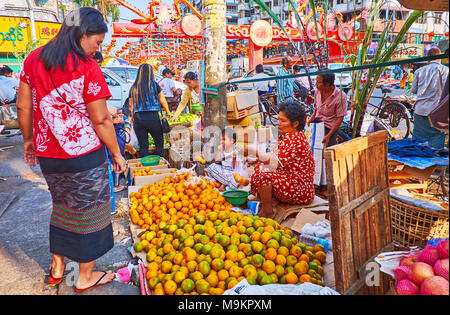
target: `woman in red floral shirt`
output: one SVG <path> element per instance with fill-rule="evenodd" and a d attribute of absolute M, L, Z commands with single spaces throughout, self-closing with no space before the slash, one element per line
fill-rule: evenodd
<path fill-rule="evenodd" d="M 279 138 L 276 148 L 269 153 L 255 152 L 261 162 L 256 166 L 250 181 L 251 185 L 251 193 L 255 195 L 258 194 L 262 203 L 261 209 L 258 215 L 272 218 L 274 214 L 272 202 L 274 198 L 284 203 L 297 204 L 310 204 L 314 200 L 315 192 L 313 184 L 314 169 L 314 161 L 311 148 L 303 132 L 305 124 L 305 113 L 301 106 L 293 101 L 286 101 L 280 105 L 278 117 L 278 126 Z"/>
<path fill-rule="evenodd" d="M 65 257 L 79 263 L 79 275 L 74 289 L 78 292 L 112 281 L 115 275 L 111 272 L 93 271 L 95 260 L 103 255 L 114 246 L 113 234 L 111 222 L 111 203 L 108 166 L 106 158 L 105 146 L 111 153 L 115 171 L 119 174 L 125 170 L 125 161 L 120 152 L 111 118 L 105 102 L 111 95 L 99 65 L 92 58 L 99 49 L 108 28 L 100 12 L 90 7 L 82 7 L 71 12 L 67 15 L 57 35 L 44 46 L 30 53 L 26 59 L 20 77 L 20 83 L 17 103 L 19 124 L 24 140 L 24 160 L 31 166 L 35 166 L 37 159 L 52 196 L 53 210 L 50 218 L 49 241 L 53 260 L 49 268 L 49 284 L 57 284 L 61 282 L 65 268 Z"/>

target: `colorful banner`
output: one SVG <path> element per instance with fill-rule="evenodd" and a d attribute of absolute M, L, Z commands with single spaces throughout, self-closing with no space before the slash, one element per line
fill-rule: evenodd
<path fill-rule="evenodd" d="M 4 53 L 25 52 L 28 44 L 32 41 L 32 34 L 31 23 L 29 18 L 14 17 L 0 16 L 0 53 Z M 39 46 L 43 45 L 56 35 L 60 27 L 60 23 L 48 22 L 35 22 L 36 38 L 39 42 Z"/>
<path fill-rule="evenodd" d="M 392 56 L 391 59 L 392 61 L 397 60 L 402 60 L 416 58 L 423 57 L 424 55 L 424 45 L 422 44 L 399 44 L 396 50 Z"/>

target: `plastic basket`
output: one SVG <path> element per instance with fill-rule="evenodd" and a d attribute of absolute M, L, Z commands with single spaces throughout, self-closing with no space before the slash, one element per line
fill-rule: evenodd
<path fill-rule="evenodd" d="M 449 237 L 449 224 L 448 220 L 449 216 L 449 212 L 445 210 L 438 212 L 428 210 L 410 205 L 391 197 L 390 200 L 392 237 L 393 241 L 405 247 L 416 246 L 423 248 L 431 238 L 436 238 L 445 239 Z"/>
<path fill-rule="evenodd" d="M 248 195 L 249 197 L 249 193 L 248 191 L 240 190 L 230 190 L 222 193 L 222 194 L 227 202 L 228 202 L 232 205 L 240 205 L 244 204 L 247 200 Z"/>
<path fill-rule="evenodd" d="M 155 155 L 150 155 L 143 158 L 141 158 L 140 162 L 141 162 L 143 166 L 153 166 L 158 165 L 161 159 L 161 156 Z"/>

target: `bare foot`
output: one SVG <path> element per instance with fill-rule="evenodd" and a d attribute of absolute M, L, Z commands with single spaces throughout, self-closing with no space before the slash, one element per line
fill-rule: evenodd
<path fill-rule="evenodd" d="M 93 271 L 90 277 L 86 279 L 82 279 L 81 275 L 79 276 L 78 281 L 76 285 L 76 288 L 80 289 L 84 289 L 92 286 L 104 275 L 104 271 Z M 106 272 L 106 274 L 98 284 L 105 284 L 111 282 L 114 278 L 115 276 L 113 272 L 109 270 L 109 271 Z"/>
<path fill-rule="evenodd" d="M 259 210 L 258 216 L 267 218 L 271 218 L 271 220 L 274 216 L 274 212 L 272 207 L 271 206 L 267 207 L 262 206 L 260 212 Z"/>

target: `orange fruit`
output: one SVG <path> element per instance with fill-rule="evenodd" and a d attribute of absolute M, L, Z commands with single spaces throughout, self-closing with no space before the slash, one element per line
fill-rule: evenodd
<path fill-rule="evenodd" d="M 238 259 L 238 253 L 234 250 L 229 250 L 226 254 L 226 259 L 228 259 L 234 262 L 236 262 Z"/>
<path fill-rule="evenodd" d="M 189 248 L 184 251 L 184 257 L 188 263 L 189 262 L 194 260 L 197 258 L 197 254 L 196 251 L 190 248 Z"/>
<path fill-rule="evenodd" d="M 229 272 L 227 270 L 223 269 L 222 269 L 218 271 L 217 275 L 219 280 L 221 281 L 225 281 L 229 276 Z"/>
<path fill-rule="evenodd" d="M 302 254 L 298 259 L 298 261 L 304 261 L 308 263 L 310 262 L 310 261 L 309 257 L 305 254 Z"/>
<path fill-rule="evenodd" d="M 174 280 L 169 280 L 165 282 L 164 287 L 164 292 L 169 295 L 173 295 L 177 289 L 177 285 Z"/>
<path fill-rule="evenodd" d="M 286 282 L 289 284 L 295 284 L 297 283 L 299 279 L 297 275 L 293 272 L 288 272 L 285 276 Z"/>
<path fill-rule="evenodd" d="M 273 248 L 268 248 L 265 253 L 265 259 L 274 261 L 276 259 L 277 255 L 277 251 Z"/>
<path fill-rule="evenodd" d="M 326 254 L 322 251 L 316 251 L 314 255 L 315 259 L 316 259 L 322 264 L 324 264 L 326 261 Z"/>
<path fill-rule="evenodd" d="M 233 266 L 229 269 L 229 273 L 231 277 L 233 277 L 237 278 L 241 276 L 243 272 L 242 268 L 239 267 L 234 265 L 235 266 Z"/>
<path fill-rule="evenodd" d="M 308 282 L 312 282 L 312 280 L 311 276 L 307 274 L 304 274 L 300 276 L 299 281 L 302 283 Z"/>
<path fill-rule="evenodd" d="M 296 257 L 297 258 L 298 258 L 302 255 L 302 251 L 300 247 L 296 246 L 292 246 L 290 250 L 290 254 Z"/>
<path fill-rule="evenodd" d="M 280 254 L 286 257 L 289 255 L 289 250 L 288 248 L 284 246 L 280 246 L 278 249 L 278 254 Z"/>
<path fill-rule="evenodd" d="M 282 266 L 284 266 L 286 263 L 286 257 L 284 255 L 278 254 L 275 259 L 276 264 Z"/>
<path fill-rule="evenodd" d="M 210 287 L 216 287 L 219 281 L 219 279 L 217 275 L 215 274 L 209 274 L 207 278 L 206 277 L 206 281 L 210 284 Z"/>
<path fill-rule="evenodd" d="M 298 263 L 294 265 L 294 272 L 299 276 L 306 274 L 309 268 L 308 263 L 304 261 L 299 261 Z"/>
<path fill-rule="evenodd" d="M 265 260 L 263 264 L 262 265 L 262 269 L 268 274 L 274 273 L 275 271 L 275 263 L 271 260 Z"/>
<path fill-rule="evenodd" d="M 209 293 L 210 287 L 210 285 L 206 280 L 202 279 L 197 281 L 196 280 L 195 286 L 196 292 L 200 294 L 205 293 Z"/>

